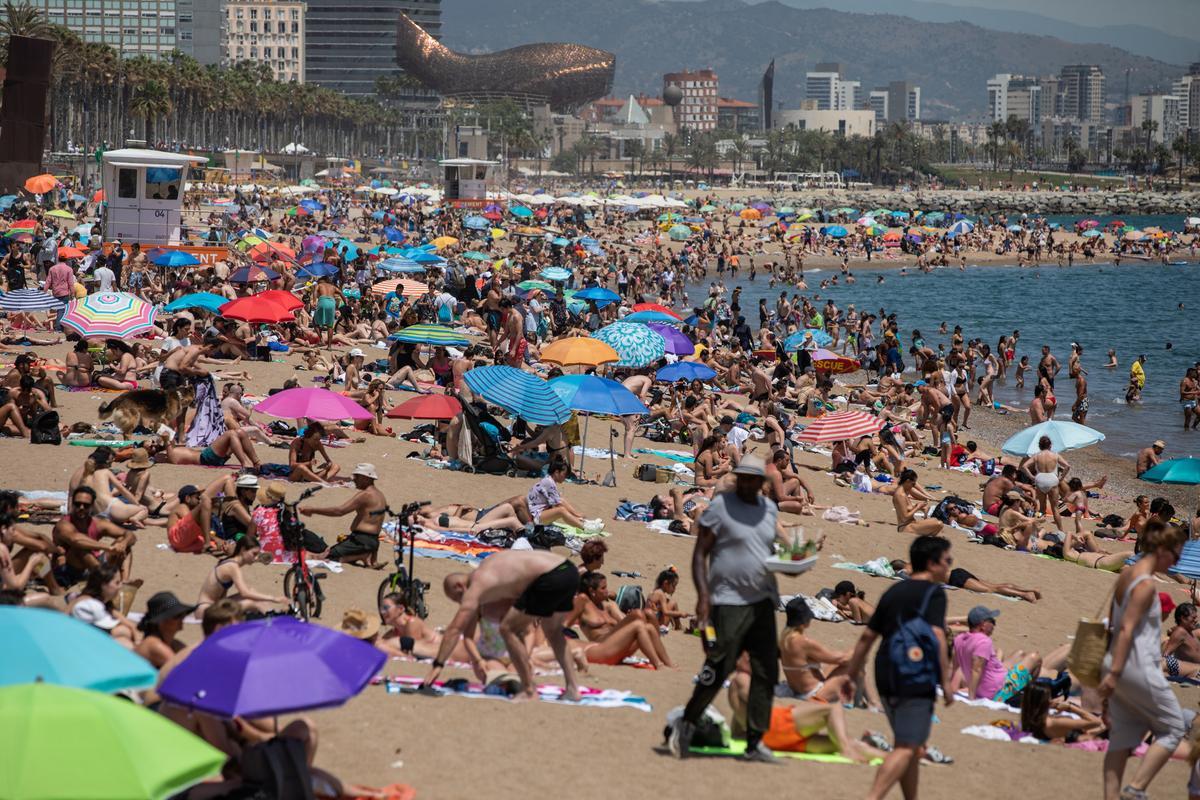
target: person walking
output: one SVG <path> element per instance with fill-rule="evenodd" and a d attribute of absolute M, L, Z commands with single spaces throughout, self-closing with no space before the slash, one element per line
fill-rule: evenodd
<path fill-rule="evenodd" d="M 766 565 L 778 535 L 778 509 L 774 501 L 761 494 L 766 475 L 764 458 L 748 453 L 732 471 L 736 478 L 735 490 L 718 493 L 696 522 L 697 538 L 692 557 L 692 574 L 697 593 L 696 619 L 710 625 L 716 636 L 705 640 L 707 656 L 688 704 L 668 736 L 668 748 L 678 758 L 687 758 L 696 725 L 731 673 L 744 650 L 750 656 L 751 680 L 748 699 L 745 760 L 772 763 L 777 760 L 761 741 L 770 724 L 774 691 L 778 673 L 778 648 L 775 614 L 779 601 L 775 578 Z"/>
<path fill-rule="evenodd" d="M 911 578 L 891 586 L 882 596 L 854 650 L 846 670 L 848 676 L 859 676 L 867 655 L 876 641 L 883 639 L 875 658 L 875 683 L 894 733 L 894 747 L 877 772 L 867 800 L 881 800 L 899 781 L 904 798 L 917 797 L 920 764 L 931 729 L 937 687 L 941 685 L 947 707 L 953 703 L 945 628 L 946 598 L 943 586 L 948 580 L 953 562 L 950 552 L 951 542 L 942 536 L 918 536 L 910 546 Z M 842 686 L 842 700 L 849 702 L 854 698 L 855 680 L 851 677 Z"/>
<path fill-rule="evenodd" d="M 1185 530 L 1151 518 L 1139 538 L 1139 548 L 1144 555 L 1133 565 L 1123 570 L 1116 583 L 1109 613 L 1111 638 L 1102 666 L 1102 676 L 1098 691 L 1106 706 L 1106 716 L 1109 721 L 1109 744 L 1103 762 L 1104 800 L 1145 800 L 1148 785 L 1174 753 L 1189 728 L 1176 696 L 1168 684 L 1161 667 L 1161 607 L 1153 575 L 1165 572 L 1178 561 L 1187 536 Z M 1129 784 L 1122 786 L 1126 763 L 1132 752 L 1151 731 L 1154 738 Z"/>

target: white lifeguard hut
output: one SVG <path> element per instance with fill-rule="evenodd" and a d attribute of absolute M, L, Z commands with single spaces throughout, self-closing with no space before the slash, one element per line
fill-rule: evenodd
<path fill-rule="evenodd" d="M 488 201 L 487 193 L 490 184 L 494 182 L 494 168 L 500 162 L 468 158 L 454 158 L 438 162 L 443 172 L 443 200 L 456 208 L 483 207 Z"/>
<path fill-rule="evenodd" d="M 182 201 L 189 167 L 208 161 L 203 157 L 145 149 L 128 148 L 106 151 L 102 157 L 103 185 L 106 201 L 104 221 L 105 239 L 120 239 L 124 242 L 159 245 L 178 244 L 180 239 Z"/>

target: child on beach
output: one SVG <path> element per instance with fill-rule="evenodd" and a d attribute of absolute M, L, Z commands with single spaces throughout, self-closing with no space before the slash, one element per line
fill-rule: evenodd
<path fill-rule="evenodd" d="M 1015 381 L 1017 388 L 1024 388 L 1025 384 L 1025 373 L 1030 369 L 1029 362 L 1029 357 L 1026 355 L 1021 357 L 1016 369 Z"/>

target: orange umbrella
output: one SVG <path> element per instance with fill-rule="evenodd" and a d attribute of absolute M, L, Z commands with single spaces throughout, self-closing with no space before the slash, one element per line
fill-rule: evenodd
<path fill-rule="evenodd" d="M 60 259 L 75 258 L 82 258 L 86 256 L 84 252 L 73 246 L 62 246 L 58 248 L 58 256 Z"/>
<path fill-rule="evenodd" d="M 886 233 L 883 237 L 884 242 L 891 241 L 900 241 L 902 237 L 901 233 L 894 231 Z"/>
<path fill-rule="evenodd" d="M 588 337 L 572 337 L 558 340 L 541 349 L 541 359 L 546 362 L 558 364 L 562 366 L 597 366 L 607 363 L 614 363 L 620 360 L 620 355 L 614 348 L 602 341 Z"/>
<path fill-rule="evenodd" d="M 762 218 L 762 213 L 757 209 L 751 208 L 747 208 L 740 211 L 739 217 L 745 220 L 758 220 Z"/>
<path fill-rule="evenodd" d="M 26 180 L 24 184 L 25 189 L 30 192 L 36 194 L 43 194 L 52 190 L 60 184 L 59 180 L 51 174 L 46 173 L 32 177 Z"/>
<path fill-rule="evenodd" d="M 101 189 L 94 193 L 92 197 L 92 201 L 97 203 L 106 201 L 105 191 Z"/>
<path fill-rule="evenodd" d="M 425 294 L 427 290 L 426 285 L 420 282 L 401 278 L 380 282 L 371 287 L 372 294 L 385 295 L 394 292 L 405 297 L 419 297 Z"/>
<path fill-rule="evenodd" d="M 267 261 L 274 260 L 281 257 L 288 260 L 295 260 L 295 251 L 285 245 L 274 242 L 263 242 L 250 249 L 249 253 L 250 257 L 257 261 Z"/>

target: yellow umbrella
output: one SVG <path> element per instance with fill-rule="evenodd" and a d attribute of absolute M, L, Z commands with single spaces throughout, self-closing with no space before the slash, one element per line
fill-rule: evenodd
<path fill-rule="evenodd" d="M 55 209 L 46 213 L 46 216 L 56 217 L 57 218 L 74 220 L 75 218 L 72 213 L 63 209 Z"/>
<path fill-rule="evenodd" d="M 620 356 L 614 348 L 599 340 L 588 337 L 574 337 L 555 341 L 543 348 L 540 352 L 541 359 L 547 362 L 567 366 L 596 366 L 608 363 L 614 363 L 620 360 Z"/>
<path fill-rule="evenodd" d="M 504 230 L 499 228 L 493 228 L 491 231 L 491 235 L 494 240 L 502 239 L 506 237 L 508 233 Z"/>
<path fill-rule="evenodd" d="M 431 243 L 436 247 L 440 249 L 441 248 L 459 244 L 459 239 L 449 236 L 443 236 L 435 238 Z"/>

